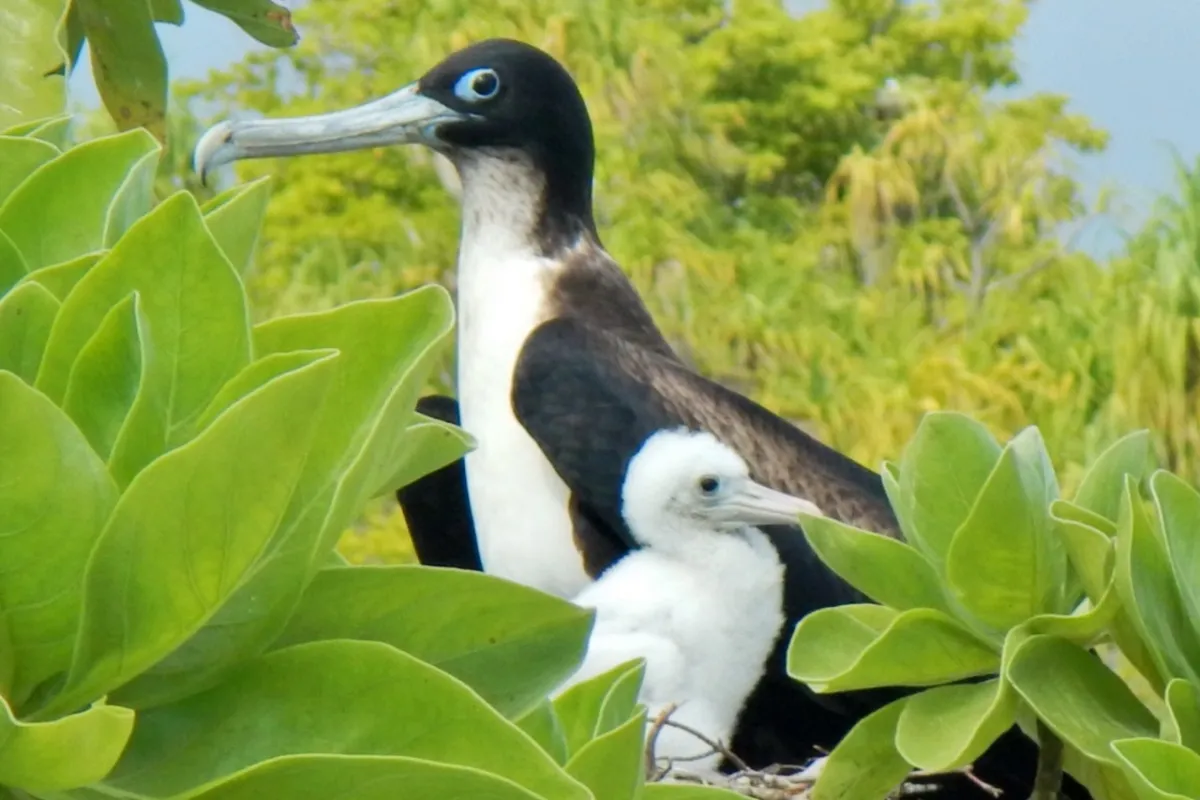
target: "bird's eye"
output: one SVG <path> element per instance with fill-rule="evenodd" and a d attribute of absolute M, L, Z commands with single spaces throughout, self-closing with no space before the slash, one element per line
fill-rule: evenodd
<path fill-rule="evenodd" d="M 470 71 L 462 75 L 456 83 L 454 89 L 455 95 L 462 100 L 471 103 L 478 103 L 492 99 L 498 94 L 501 85 L 499 77 L 493 69 L 487 68 L 478 68 Z"/>
<path fill-rule="evenodd" d="M 699 486 L 702 493 L 707 496 L 713 496 L 720 488 L 720 480 L 711 476 L 704 476 L 699 481 Z"/>

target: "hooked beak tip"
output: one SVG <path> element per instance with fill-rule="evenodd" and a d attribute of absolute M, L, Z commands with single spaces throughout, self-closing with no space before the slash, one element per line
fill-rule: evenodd
<path fill-rule="evenodd" d="M 203 185 L 207 185 L 207 178 L 213 169 L 231 161 L 232 125 L 229 121 L 222 121 L 209 129 L 201 136 L 196 145 L 193 156 L 193 169 L 199 173 Z"/>

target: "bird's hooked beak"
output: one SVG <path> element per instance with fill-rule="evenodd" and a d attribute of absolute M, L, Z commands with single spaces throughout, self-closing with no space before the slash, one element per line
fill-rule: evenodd
<path fill-rule="evenodd" d="M 719 513 L 726 521 L 749 525 L 798 525 L 800 515 L 823 516 L 819 508 L 810 501 L 771 489 L 753 481 L 748 481 L 736 493 L 722 501 Z"/>
<path fill-rule="evenodd" d="M 386 96 L 346 110 L 311 116 L 218 123 L 203 134 L 194 150 L 194 167 L 203 180 L 208 172 L 221 165 L 241 159 L 340 152 L 399 144 L 422 144 L 436 148 L 441 144 L 437 135 L 439 127 L 446 123 L 470 119 L 471 115 L 462 113 L 420 93 L 418 83 L 414 82 Z"/>

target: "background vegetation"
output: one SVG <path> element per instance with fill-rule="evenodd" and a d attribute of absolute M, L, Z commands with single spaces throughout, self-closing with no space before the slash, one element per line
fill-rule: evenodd
<path fill-rule="evenodd" d="M 1031 422 L 1039 425 L 1066 487 L 1104 444 L 1132 428 L 1149 427 L 1160 463 L 1191 478 L 1200 477 L 1194 404 L 1196 387 L 1196 188 L 1181 164 L 1181 190 L 1119 256 L 1102 264 L 1071 248 L 1075 237 L 1103 208 L 1088 207 L 1070 170 L 1072 156 L 1104 147 L 1105 133 L 1069 110 L 1068 98 L 1044 93 L 1001 102 L 994 89 L 1019 83 L 1012 46 L 1028 11 L 1026 1 L 950 0 L 933 6 L 886 0 L 833 0 L 825 10 L 793 18 L 774 0 L 738 2 L 730 14 L 718 0 L 547 0 L 477 4 L 448 0 L 421 4 L 349 0 L 304 6 L 298 46 L 257 54 L 204 84 L 181 87 L 180 98 L 207 121 L 230 113 L 298 114 L 345 106 L 378 96 L 415 77 L 452 49 L 489 34 L 517 36 L 545 48 L 568 64 L 587 96 L 598 138 L 597 196 L 601 234 L 678 347 L 705 372 L 749 394 L 871 467 L 897 454 L 924 412 L 952 407 L 978 417 L 1003 438 Z M 457 223 L 452 174 L 422 150 L 394 148 L 335 156 L 241 164 L 238 178 L 273 175 L 273 196 L 249 288 L 259 315 L 326 307 L 360 296 L 385 296 L 433 279 L 451 286 Z M 345 542 L 352 557 L 403 557 L 402 524 L 384 504 L 360 527 L 368 539 Z M 438 383 L 451 381 L 448 360 Z M 188 180 L 182 158 L 177 185 Z"/>

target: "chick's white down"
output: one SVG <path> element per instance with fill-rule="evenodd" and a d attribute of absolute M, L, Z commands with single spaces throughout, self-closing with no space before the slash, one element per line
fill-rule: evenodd
<path fill-rule="evenodd" d="M 584 664 L 559 691 L 637 657 L 645 659 L 645 677 L 639 698 L 653 718 L 672 702 L 678 706 L 670 719 L 702 732 L 708 739 L 728 744 L 744 702 L 757 683 L 783 622 L 783 568 L 775 548 L 754 524 L 795 522 L 797 513 L 820 514 L 812 503 L 769 490 L 750 479 L 745 461 L 709 433 L 663 430 L 650 437 L 630 462 L 622 490 L 622 514 L 641 548 L 631 552 L 575 597 L 575 604 L 596 609 L 596 620 Z M 685 730 L 669 726 L 659 731 L 654 752 L 659 758 L 686 759 L 690 769 L 713 770 L 721 758 L 716 753 L 693 761 L 711 748 Z"/>

